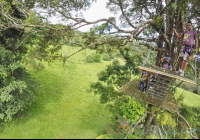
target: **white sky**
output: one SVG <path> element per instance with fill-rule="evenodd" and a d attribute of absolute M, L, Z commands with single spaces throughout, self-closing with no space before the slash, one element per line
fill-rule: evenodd
<path fill-rule="evenodd" d="M 108 0 L 97 0 L 97 2 L 94 2 L 91 6 L 87 11 L 82 12 L 84 17 L 87 21 L 93 21 L 103 18 L 107 18 L 113 16 L 115 16 L 111 13 L 110 13 L 108 9 L 106 9 L 106 2 L 108 2 Z M 61 19 L 57 18 L 51 18 L 49 19 L 52 24 L 62 23 Z M 89 29 L 94 25 L 88 25 L 83 27 L 82 27 L 77 30 L 79 30 L 83 32 L 85 32 L 89 31 Z"/>
<path fill-rule="evenodd" d="M 108 11 L 110 10 L 106 9 L 106 2 L 108 2 L 108 0 L 97 0 L 97 2 L 92 4 L 90 9 L 89 10 L 84 12 L 83 14 L 85 19 L 88 21 L 93 21 L 103 18 L 107 18 L 113 16 L 113 14 Z M 89 31 L 89 29 L 94 25 L 82 27 L 78 30 L 83 31 Z"/>

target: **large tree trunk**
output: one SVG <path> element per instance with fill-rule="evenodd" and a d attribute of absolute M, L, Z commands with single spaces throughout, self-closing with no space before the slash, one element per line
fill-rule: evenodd
<path fill-rule="evenodd" d="M 163 48 L 163 44 L 164 40 L 163 35 L 160 34 L 159 37 L 159 41 L 157 43 L 158 48 Z M 160 66 L 160 60 L 162 56 L 162 51 L 158 50 L 156 61 L 156 66 Z"/>
<path fill-rule="evenodd" d="M 174 46 L 176 47 L 174 47 L 176 51 L 175 51 L 173 55 L 175 56 L 173 63 L 173 68 L 174 66 L 177 70 L 179 68 L 179 64 L 178 62 L 179 56 L 183 42 L 183 40 L 181 39 L 175 39 L 175 36 L 173 40 L 173 41 L 175 45 Z M 184 15 L 183 11 L 180 11 L 177 18 L 176 24 L 176 26 L 177 24 L 176 29 L 179 34 L 183 33 L 185 28 L 184 23 Z"/>

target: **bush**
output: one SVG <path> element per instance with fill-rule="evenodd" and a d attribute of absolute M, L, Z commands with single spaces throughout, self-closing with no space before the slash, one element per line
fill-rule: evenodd
<path fill-rule="evenodd" d="M 96 54 L 93 56 L 94 62 L 100 62 L 101 60 L 101 55 L 100 54 Z"/>
<path fill-rule="evenodd" d="M 93 57 L 90 55 L 89 54 L 86 58 L 86 62 L 90 63 L 94 62 Z"/>
<path fill-rule="evenodd" d="M 114 58 L 112 54 L 109 54 L 109 57 L 108 54 L 104 54 L 102 58 L 102 60 L 107 61 L 109 61 Z"/>
<path fill-rule="evenodd" d="M 37 84 L 26 71 L 23 65 L 20 61 L 20 59 L 15 56 L 11 51 L 7 50 L 6 50 L 2 47 L 0 47 L 0 58 L 0 94 L 0 121 L 11 121 L 14 115 L 27 108 L 27 106 L 31 104 L 33 102 L 34 96 L 34 94 L 39 91 L 37 91 Z"/>
<path fill-rule="evenodd" d="M 100 62 L 101 60 L 101 55 L 99 54 L 91 54 L 93 55 L 88 55 L 86 58 L 86 62 L 90 63 L 95 62 Z"/>

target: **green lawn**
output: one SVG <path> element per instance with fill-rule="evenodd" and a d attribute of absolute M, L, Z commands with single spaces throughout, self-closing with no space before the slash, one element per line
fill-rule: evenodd
<path fill-rule="evenodd" d="M 90 84 L 92 82 L 97 81 L 97 73 L 100 71 L 105 69 L 107 64 L 111 63 L 109 62 L 103 61 L 99 63 L 84 63 L 84 56 L 83 52 L 81 52 L 69 58 L 69 69 L 68 84 L 66 87 L 66 67 L 64 68 L 61 60 L 57 60 L 49 66 L 44 62 L 45 68 L 37 73 L 32 72 L 32 76 L 36 78 L 37 81 L 41 83 L 44 90 L 42 93 L 37 93 L 34 104 L 29 107 L 26 113 L 15 119 L 11 122 L 6 124 L 3 128 L 0 129 L 0 139 L 40 139 L 62 139 L 95 139 L 100 135 L 106 133 L 106 126 L 110 123 L 110 119 L 104 117 L 110 116 L 109 112 L 105 109 L 105 105 L 100 104 L 99 96 L 95 96 L 92 92 L 89 92 Z M 184 102 L 191 106 L 200 106 L 200 96 L 188 92 L 178 88 L 179 94 L 184 94 L 185 96 Z M 71 54 L 81 48 L 71 48 L 70 53 Z M 95 52 L 87 49 L 87 53 L 91 54 Z M 67 45 L 63 49 L 64 52 L 67 52 Z"/>
<path fill-rule="evenodd" d="M 105 68 L 109 62 L 102 61 L 101 63 L 89 63 L 84 64 L 84 56 L 81 52 L 76 55 L 72 56 L 69 60 L 69 66 L 68 70 L 69 74 L 68 79 L 68 85 L 66 88 L 66 66 L 64 69 L 62 66 L 62 61 L 57 60 L 52 64 L 49 67 L 47 63 L 44 63 L 46 69 L 40 70 L 37 74 L 33 73 L 32 75 L 36 78 L 38 82 L 42 83 L 43 89 L 44 87 L 44 92 L 36 95 L 36 100 L 34 104 L 28 108 L 26 115 L 19 117 L 6 125 L 2 130 L 1 128 L 0 139 L 9 139 L 7 138 L 16 139 L 40 139 L 38 138 L 47 139 L 53 139 L 57 138 L 72 139 L 89 138 L 87 139 L 95 138 L 106 131 L 106 127 L 109 123 L 109 119 L 104 118 L 110 114 L 105 110 L 105 105 L 100 104 L 99 97 L 88 91 L 90 87 L 90 82 L 97 81 L 97 73 Z M 70 49 L 70 54 L 76 51 L 81 48 Z M 94 52 L 87 50 L 88 53 Z"/>
<path fill-rule="evenodd" d="M 183 102 L 189 106 L 194 107 L 200 107 L 200 96 L 191 92 L 184 90 L 180 88 L 177 88 L 177 93 L 175 94 L 175 98 L 176 97 L 182 94 L 184 97 L 184 98 Z"/>

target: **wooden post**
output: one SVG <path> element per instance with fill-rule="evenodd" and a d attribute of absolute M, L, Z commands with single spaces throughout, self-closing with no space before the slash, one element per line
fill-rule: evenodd
<path fill-rule="evenodd" d="M 68 83 L 68 57 L 67 60 L 67 65 L 66 78 L 66 87 Z M 69 56 L 70 49 L 71 41 L 71 39 L 68 47 L 68 52 L 67 56 Z"/>
<path fill-rule="evenodd" d="M 85 48 L 85 53 L 84 60 L 85 62 L 84 63 L 86 64 L 86 50 Z"/>

